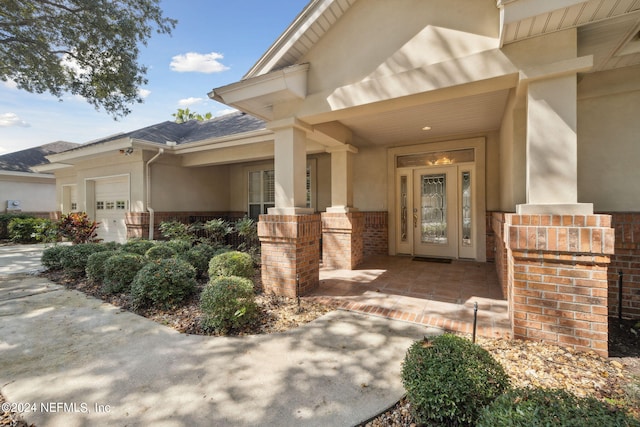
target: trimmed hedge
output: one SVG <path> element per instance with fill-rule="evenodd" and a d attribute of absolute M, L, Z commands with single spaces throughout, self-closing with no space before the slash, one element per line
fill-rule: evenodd
<path fill-rule="evenodd" d="M 246 253 L 238 251 L 229 251 L 214 256 L 209 263 L 209 278 L 215 278 L 221 276 L 234 276 L 243 277 L 252 280 L 255 275 L 255 271 L 252 257 Z"/>
<path fill-rule="evenodd" d="M 604 403 L 594 398 L 578 398 L 565 390 L 557 389 L 528 388 L 526 389 L 514 389 L 500 396 L 482 411 L 477 423 L 477 427 L 498 427 L 502 426 L 519 427 L 553 426 L 574 427 L 592 426 L 603 427 L 619 427 L 623 426 L 634 427 L 640 426 L 640 422 L 622 410 L 610 407 Z"/>
<path fill-rule="evenodd" d="M 82 243 L 76 245 L 66 246 L 61 255 L 61 265 L 65 274 L 74 277 L 82 277 L 85 273 L 88 259 L 91 254 L 107 250 L 104 246 L 98 243 Z"/>
<path fill-rule="evenodd" d="M 228 277 L 218 277 L 205 287 L 200 297 L 200 306 L 203 313 L 202 325 L 204 329 L 225 333 L 232 330 L 237 329 L 254 321 L 258 312 L 253 285 L 250 280 L 242 277 L 232 276 Z"/>
<path fill-rule="evenodd" d="M 133 253 L 119 252 L 106 259 L 103 269 L 103 284 L 102 288 L 103 292 L 111 294 L 123 292 L 127 292 L 131 289 L 132 283 L 137 274 L 148 262 L 143 256 Z"/>
<path fill-rule="evenodd" d="M 137 239 L 135 240 L 130 240 L 121 246 L 121 250 L 126 252 L 133 253 L 144 256 L 148 249 L 154 246 L 154 242 L 147 240 Z"/>
<path fill-rule="evenodd" d="M 105 250 L 105 251 L 93 253 L 88 257 L 85 271 L 87 278 L 91 281 L 95 283 L 102 283 L 104 279 L 104 269 L 106 261 L 111 257 L 122 252 L 115 250 Z"/>
<path fill-rule="evenodd" d="M 186 261 L 194 267 L 196 268 L 197 276 L 201 278 L 205 277 L 207 274 L 210 261 L 216 253 L 216 249 L 212 246 L 207 244 L 198 244 L 179 256 L 182 259 Z"/>
<path fill-rule="evenodd" d="M 187 298 L 194 293 L 197 285 L 195 268 L 183 260 L 175 258 L 152 261 L 143 267 L 134 278 L 131 288 L 132 303 L 134 308 L 142 308 L 150 305 L 165 309 L 181 303 Z"/>
<path fill-rule="evenodd" d="M 402 381 L 407 393 L 407 398 L 411 404 L 411 410 L 418 423 L 430 426 L 471 426 L 475 424 L 481 410 L 506 390 L 509 384 L 509 379 L 501 365 L 484 349 L 463 338 L 448 333 L 429 340 L 417 341 L 409 348 L 402 367 Z"/>
<path fill-rule="evenodd" d="M 163 243 L 158 243 L 148 249 L 145 254 L 145 257 L 151 260 L 166 259 L 176 257 L 177 253 L 173 248 Z"/>
<path fill-rule="evenodd" d="M 62 260 L 65 255 L 65 251 L 70 250 L 70 246 L 64 245 L 57 245 L 44 249 L 41 259 L 43 266 L 49 269 L 54 270 L 58 270 L 62 269 Z"/>

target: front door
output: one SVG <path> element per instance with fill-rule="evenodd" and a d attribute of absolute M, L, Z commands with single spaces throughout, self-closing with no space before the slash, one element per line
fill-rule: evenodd
<path fill-rule="evenodd" d="M 457 185 L 455 167 L 434 167 L 414 170 L 414 192 L 413 215 L 414 237 L 414 254 L 419 255 L 457 258 L 457 235 L 456 218 L 458 210 L 456 193 Z"/>

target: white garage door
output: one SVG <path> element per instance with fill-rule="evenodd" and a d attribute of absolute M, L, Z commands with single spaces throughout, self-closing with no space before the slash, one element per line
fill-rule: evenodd
<path fill-rule="evenodd" d="M 125 221 L 125 214 L 129 209 L 129 181 L 128 176 L 122 176 L 111 178 L 99 179 L 95 181 L 95 207 L 96 221 L 100 223 L 98 230 L 98 238 L 108 241 L 114 241 L 122 243 L 126 242 L 127 238 L 127 233 Z"/>

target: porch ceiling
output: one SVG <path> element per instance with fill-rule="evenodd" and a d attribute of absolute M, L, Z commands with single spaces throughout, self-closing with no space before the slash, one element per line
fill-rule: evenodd
<path fill-rule="evenodd" d="M 508 98 L 509 89 L 492 92 L 411 107 L 396 109 L 384 112 L 348 118 L 340 121 L 364 141 L 360 141 L 357 145 L 375 145 L 384 146 L 410 144 L 429 139 L 494 130 L 499 128 Z M 431 130 L 422 130 L 426 126 L 430 126 Z"/>

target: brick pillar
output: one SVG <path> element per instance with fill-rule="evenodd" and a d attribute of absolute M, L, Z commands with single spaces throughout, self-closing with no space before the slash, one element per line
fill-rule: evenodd
<path fill-rule="evenodd" d="M 504 238 L 508 252 L 510 305 L 512 309 L 512 326 L 514 338 L 540 340 L 581 350 L 591 350 L 606 357 L 608 353 L 607 284 L 607 271 L 610 258 L 614 251 L 614 231 L 611 227 L 611 217 L 607 215 L 528 215 L 506 214 Z"/>
<path fill-rule="evenodd" d="M 321 214 L 322 224 L 322 228 L 323 266 L 335 269 L 352 269 L 362 262 L 364 251 L 363 237 L 364 225 L 364 214 L 360 212 L 336 213 L 326 212 Z"/>
<path fill-rule="evenodd" d="M 136 238 L 148 238 L 149 234 L 149 212 L 125 212 L 125 222 L 127 229 L 127 239 Z"/>
<path fill-rule="evenodd" d="M 258 233 L 261 243 L 262 275 L 262 282 L 265 292 L 292 297 L 298 296 L 296 282 L 299 276 L 300 295 L 306 294 L 318 287 L 319 283 L 320 240 L 321 234 L 321 219 L 319 213 L 309 215 L 260 215 L 258 226 Z"/>

